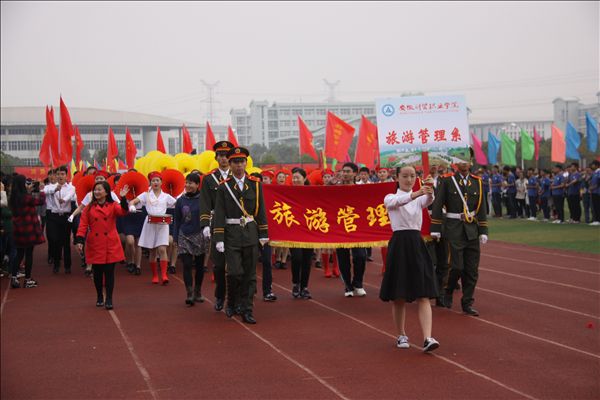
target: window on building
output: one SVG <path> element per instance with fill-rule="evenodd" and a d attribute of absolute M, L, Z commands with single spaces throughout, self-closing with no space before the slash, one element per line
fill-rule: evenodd
<path fill-rule="evenodd" d="M 302 109 L 294 109 L 293 108 L 292 113 L 294 116 L 301 115 L 302 115 Z"/>
<path fill-rule="evenodd" d="M 314 110 L 312 109 L 305 109 L 304 111 L 305 115 L 310 116 L 314 115 Z"/>
<path fill-rule="evenodd" d="M 318 115 L 326 115 L 326 109 L 322 108 L 318 109 L 316 111 L 317 116 Z"/>
<path fill-rule="evenodd" d="M 290 114 L 290 110 L 288 109 L 282 109 L 280 112 L 282 116 L 289 116 Z"/>
<path fill-rule="evenodd" d="M 363 110 L 363 114 L 368 115 L 373 115 L 375 113 L 374 108 L 364 108 Z"/>
<path fill-rule="evenodd" d="M 278 114 L 277 110 L 269 110 L 268 113 L 268 118 L 271 119 L 276 119 L 278 118 Z"/>
<path fill-rule="evenodd" d="M 278 121 L 269 121 L 268 124 L 269 129 L 277 129 L 279 125 Z"/>
<path fill-rule="evenodd" d="M 351 109 L 347 108 L 343 108 L 342 110 L 341 108 L 341 115 L 350 115 L 351 113 Z"/>

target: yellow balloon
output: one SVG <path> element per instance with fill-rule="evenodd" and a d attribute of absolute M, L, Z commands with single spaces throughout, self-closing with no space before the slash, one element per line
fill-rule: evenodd
<path fill-rule="evenodd" d="M 247 163 L 246 170 L 253 168 L 253 161 L 250 155 L 249 157 L 248 155 L 247 159 Z"/>
<path fill-rule="evenodd" d="M 143 157 L 139 157 L 141 158 L 136 159 L 134 164 L 134 168 L 139 172 L 142 173 L 144 172 L 142 172 L 144 168 L 145 158 Z"/>
<path fill-rule="evenodd" d="M 159 155 L 161 156 L 156 156 L 148 162 L 147 173 L 155 171 L 161 172 L 167 169 L 177 169 L 177 163 L 174 157 L 166 154 Z"/>
<path fill-rule="evenodd" d="M 161 155 L 165 154 L 157 150 L 153 150 L 145 154 L 144 157 L 151 158 L 155 157 L 157 155 Z"/>
<path fill-rule="evenodd" d="M 213 160 L 210 164 L 208 169 L 206 173 L 207 173 L 219 167 L 217 160 Z"/>
<path fill-rule="evenodd" d="M 197 165 L 198 169 L 204 174 L 206 174 L 212 170 L 210 167 L 212 162 L 216 162 L 215 159 L 215 152 L 211 150 L 207 150 L 197 155 L 196 154 Z"/>
<path fill-rule="evenodd" d="M 179 153 L 174 156 L 177 163 L 177 169 L 181 172 L 186 176 L 193 170 L 197 169 L 197 160 L 192 156 L 186 153 Z"/>
<path fill-rule="evenodd" d="M 249 175 L 253 173 L 260 173 L 263 171 L 259 168 L 257 167 L 253 167 L 251 168 L 246 168 L 246 171 Z"/>

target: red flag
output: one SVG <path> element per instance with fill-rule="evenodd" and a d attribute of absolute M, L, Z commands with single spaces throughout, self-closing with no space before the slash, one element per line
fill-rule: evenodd
<path fill-rule="evenodd" d="M 84 143 L 80 134 L 79 130 L 77 126 L 74 127 L 74 128 L 76 147 L 75 158 L 76 156 L 76 165 L 78 169 L 81 169 L 81 153 L 84 147 Z"/>
<path fill-rule="evenodd" d="M 162 137 L 159 126 L 158 128 L 157 126 L 157 141 L 156 150 L 166 154 L 166 152 Z"/>
<path fill-rule="evenodd" d="M 370 169 L 374 169 L 377 163 L 379 152 L 377 127 L 368 119 L 363 115 L 361 118 L 361 125 L 359 131 L 358 141 L 355 156 L 355 163 L 359 164 L 363 164 Z"/>
<path fill-rule="evenodd" d="M 51 143 L 51 139 L 50 135 L 51 135 L 50 129 L 48 129 L 49 121 L 49 115 L 50 111 L 48 107 L 46 107 L 46 116 L 47 128 L 42 141 L 39 154 L 40 161 L 42 162 L 45 167 L 52 165 Z"/>
<path fill-rule="evenodd" d="M 125 152 L 127 165 L 129 169 L 134 168 L 135 159 L 137 152 L 136 146 L 134 141 L 128 128 L 127 126 L 126 129 L 126 150 Z"/>
<path fill-rule="evenodd" d="M 313 136 L 312 134 L 300 116 L 298 116 L 299 134 L 299 146 L 300 156 L 306 154 L 313 158 L 314 160 L 318 160 L 318 157 L 314 148 L 313 141 Z"/>
<path fill-rule="evenodd" d="M 337 116 L 329 111 L 328 110 L 327 117 L 325 153 L 327 157 L 333 158 L 339 161 L 344 159 L 348 152 L 354 133 L 355 129 Z"/>
<path fill-rule="evenodd" d="M 121 170 L 127 170 L 128 168 L 128 166 L 124 163 L 123 162 L 120 158 L 118 161 L 118 169 Z"/>
<path fill-rule="evenodd" d="M 228 126 L 228 141 L 232 143 L 234 146 L 235 147 L 239 147 L 239 145 L 231 126 Z"/>
<path fill-rule="evenodd" d="M 566 145 L 565 138 L 563 132 L 558 129 L 553 123 L 552 128 L 551 157 L 551 161 L 554 162 L 564 163 L 566 160 Z"/>
<path fill-rule="evenodd" d="M 190 134 L 185 125 L 183 125 L 182 130 L 183 143 L 182 152 L 190 154 L 193 150 L 193 147 L 191 139 Z"/>
<path fill-rule="evenodd" d="M 534 155 L 535 153 L 534 157 L 537 162 L 539 159 L 539 146 L 542 139 L 540 135 L 538 134 L 536 129 L 534 125 L 533 129 L 534 135 Z"/>
<path fill-rule="evenodd" d="M 59 151 L 58 140 L 58 131 L 54 120 L 54 116 L 53 107 L 51 106 L 49 110 L 47 109 L 46 121 L 47 123 L 47 133 L 49 137 L 49 142 L 51 157 L 52 158 L 51 163 L 53 168 L 60 166 L 61 159 Z"/>
<path fill-rule="evenodd" d="M 478 139 L 474 133 L 471 133 L 471 136 L 473 144 L 473 148 L 476 162 L 481 165 L 486 165 L 488 164 L 488 160 L 486 155 L 485 154 L 482 149 L 482 144 L 480 140 Z M 423 171 L 425 172 L 423 173 L 427 172 L 429 171 Z"/>
<path fill-rule="evenodd" d="M 115 160 L 118 156 L 118 150 L 116 142 L 113 131 L 111 127 L 109 127 L 107 152 L 106 169 L 107 172 L 116 172 L 115 167 Z"/>
<path fill-rule="evenodd" d="M 205 150 L 213 150 L 213 148 L 216 143 L 215 137 L 213 132 L 208 121 L 207 121 L 206 125 L 205 146 Z"/>
<path fill-rule="evenodd" d="M 61 164 L 69 164 L 72 159 L 73 153 L 72 143 L 72 139 L 74 132 L 70 116 L 67 108 L 63 100 L 60 96 L 60 114 L 61 118 L 59 138 L 60 146 Z"/>

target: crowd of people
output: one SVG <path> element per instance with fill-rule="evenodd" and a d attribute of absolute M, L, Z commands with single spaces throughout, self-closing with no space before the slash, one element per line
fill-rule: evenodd
<path fill-rule="evenodd" d="M 278 299 L 272 288 L 272 268 L 285 269 L 291 265 L 292 297 L 300 300 L 313 298 L 309 288 L 312 268 L 320 269 L 326 278 L 341 277 L 344 297 L 365 297 L 363 278 L 368 261 L 372 261 L 372 249 L 362 248 L 315 249 L 309 248 L 271 248 L 261 185 L 274 184 L 302 186 L 312 184 L 306 170 L 300 167 L 249 175 L 245 171 L 249 152 L 224 140 L 213 147 L 218 168 L 206 175 L 195 169 L 186 175 L 183 193 L 167 193 L 162 190 L 162 173 L 155 170 L 148 175 L 149 188 L 128 201 L 129 185 L 124 185 L 115 193 L 121 174 L 115 174 L 109 186 L 109 174 L 91 167 L 80 174 L 94 176 L 92 190 L 79 202 L 75 188 L 68 180 L 69 171 L 64 165 L 50 171 L 45 182 L 36 182 L 17 174 L 1 176 L 1 250 L 3 274 L 10 275 L 12 288 L 35 288 L 39 283 L 32 277 L 34 248 L 48 241 L 47 260 L 54 274 L 72 272 L 72 242 L 78 250 L 83 271 L 93 278 L 96 290 L 96 306 L 112 310 L 116 264 L 124 264 L 132 276 L 142 275 L 142 257 L 146 255 L 152 284 L 169 285 L 169 274 L 176 273 L 176 260 L 181 259 L 186 293 L 185 304 L 189 306 L 204 302 L 202 287 L 205 273 L 209 271 L 214 285 L 214 309 L 230 317 L 238 314 L 246 324 L 256 323 L 253 310 L 254 298 L 257 291 L 256 266 L 259 260 L 262 267 L 262 300 L 273 303 Z M 410 167 L 368 169 L 347 161 L 337 172 L 327 168 L 319 171 L 319 185 L 344 185 L 398 182 L 397 192 L 387 196 L 384 202 L 390 217 L 393 234 L 388 247 L 380 249 L 384 263 L 380 299 L 393 302 L 393 316 L 398 331 L 397 348 L 409 347 L 405 330 L 405 303 L 417 301 L 425 351 L 432 351 L 440 345 L 431 335 L 431 299 L 439 307 L 452 308 L 453 291 L 463 288 L 461 306 L 465 315 L 480 315 L 473 307 L 480 247 L 487 242 L 487 217 L 580 223 L 582 218 L 591 225 L 600 225 L 600 162 L 595 161 L 582 170 L 574 162 L 565 169 L 557 163 L 551 171 L 502 167 L 480 168 L 471 174 L 471 163 L 459 163 L 455 172 L 443 166 L 432 166 L 427 173 Z M 429 208 L 432 241 L 421 239 L 422 208 Z M 420 177 L 423 184 L 417 192 L 412 190 L 415 180 Z M 566 198 L 570 217 L 565 221 L 564 204 Z"/>

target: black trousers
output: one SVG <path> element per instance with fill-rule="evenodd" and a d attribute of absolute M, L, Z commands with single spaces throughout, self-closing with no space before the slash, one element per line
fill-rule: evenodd
<path fill-rule="evenodd" d="M 65 270 L 71 270 L 71 234 L 72 224 L 68 222 L 69 213 L 61 215 L 51 212 L 48 217 L 47 226 L 47 234 L 48 240 L 52 245 L 52 252 L 51 256 L 54 261 L 54 267 L 57 271 L 64 254 L 64 266 Z"/>
<path fill-rule="evenodd" d="M 103 282 L 106 289 L 106 301 L 112 301 L 113 290 L 114 288 L 115 266 L 114 262 L 109 264 L 92 264 L 93 274 L 93 279 L 97 294 L 98 299 L 103 298 Z"/>
<path fill-rule="evenodd" d="M 502 204 L 501 193 L 497 192 L 493 192 L 495 193 L 492 193 L 492 205 L 494 212 L 494 216 L 499 217 L 503 216 L 502 215 Z"/>
<path fill-rule="evenodd" d="M 549 197 L 541 197 L 541 208 L 543 212 L 544 218 L 545 219 L 549 220 L 550 218 L 550 209 L 548 203 L 548 201 Z"/>
<path fill-rule="evenodd" d="M 571 218 L 571 220 L 579 222 L 581 218 L 581 212 L 582 214 L 580 198 L 579 194 L 574 194 L 576 195 L 571 195 L 567 196 L 567 200 Z"/>
<path fill-rule="evenodd" d="M 517 214 L 517 210 L 516 193 L 507 193 L 507 214 L 512 218 L 516 218 Z"/>
<path fill-rule="evenodd" d="M 446 289 L 446 295 L 451 297 L 459 279 L 462 281 L 462 295 L 461 303 L 463 310 L 474 303 L 474 293 L 478 278 L 478 269 L 480 258 L 480 245 L 478 239 L 467 241 L 448 241 L 449 260 L 450 268 Z"/>
<path fill-rule="evenodd" d="M 447 246 L 445 239 L 443 237 L 438 240 L 433 240 L 427 243 L 427 248 L 431 258 L 434 263 L 437 282 L 441 294 L 441 288 L 445 287 L 447 283 L 448 271 L 449 267 L 448 263 Z"/>
<path fill-rule="evenodd" d="M 211 258 L 213 262 L 213 268 L 215 279 L 215 289 L 214 294 L 217 299 L 225 300 L 226 290 L 227 285 L 226 283 L 225 258 L 225 254 L 217 251 L 215 245 L 216 247 L 216 242 L 213 240 L 211 240 Z"/>
<path fill-rule="evenodd" d="M 553 198 L 554 206 L 556 210 L 558 215 L 558 219 L 563 222 L 564 222 L 564 196 L 562 195 L 556 195 L 558 196 L 553 196 Z"/>
<path fill-rule="evenodd" d="M 31 278 L 32 267 L 33 261 L 33 252 L 34 246 L 23 248 L 16 248 L 16 256 L 13 260 L 11 271 L 12 276 L 16 278 L 19 268 L 19 266 L 25 257 L 25 271 L 26 279 Z"/>
<path fill-rule="evenodd" d="M 527 208 L 525 199 L 516 199 L 517 207 L 517 216 L 521 217 L 528 216 Z"/>
<path fill-rule="evenodd" d="M 538 200 L 537 196 L 534 197 L 530 196 L 529 199 L 530 216 L 536 218 L 537 216 L 537 200 Z"/>
<path fill-rule="evenodd" d="M 47 241 L 47 252 L 48 252 L 47 256 L 48 260 L 49 260 L 53 258 L 54 250 L 53 246 L 55 244 L 50 240 L 48 227 L 48 223 L 47 223 L 50 216 L 51 212 L 50 210 L 46 210 L 46 212 L 45 216 L 42 220 L 43 226 L 42 224 L 42 229 L 45 229 L 45 233 Z"/>
<path fill-rule="evenodd" d="M 313 249 L 295 248 L 290 248 L 291 258 L 292 282 L 295 285 L 299 285 L 302 289 L 308 287 L 312 259 Z M 366 252 L 365 257 L 366 259 Z"/>
<path fill-rule="evenodd" d="M 186 289 L 193 288 L 195 292 L 200 293 L 203 280 L 204 276 L 204 264 L 205 254 L 203 254 L 196 256 L 189 254 L 180 254 L 179 257 L 182 261 L 183 265 L 183 276 L 184 282 Z M 193 276 L 193 271 L 195 271 L 195 276 Z"/>
<path fill-rule="evenodd" d="M 272 248 L 269 244 L 265 244 L 261 249 L 262 271 L 262 283 L 263 297 L 267 295 L 272 292 L 272 266 L 271 262 L 272 256 Z"/>
<path fill-rule="evenodd" d="M 600 194 L 592 194 L 591 198 L 592 200 L 593 221 L 593 222 L 598 221 L 600 222 Z"/>
<path fill-rule="evenodd" d="M 366 248 L 354 248 L 350 249 L 342 248 L 336 250 L 338 260 L 338 264 L 341 276 L 344 282 L 346 291 L 351 291 L 355 288 L 363 288 L 363 279 L 366 263 Z M 353 264 L 354 274 L 351 273 L 352 266 Z M 351 263 L 351 259 L 350 254 L 352 254 L 352 265 Z"/>

